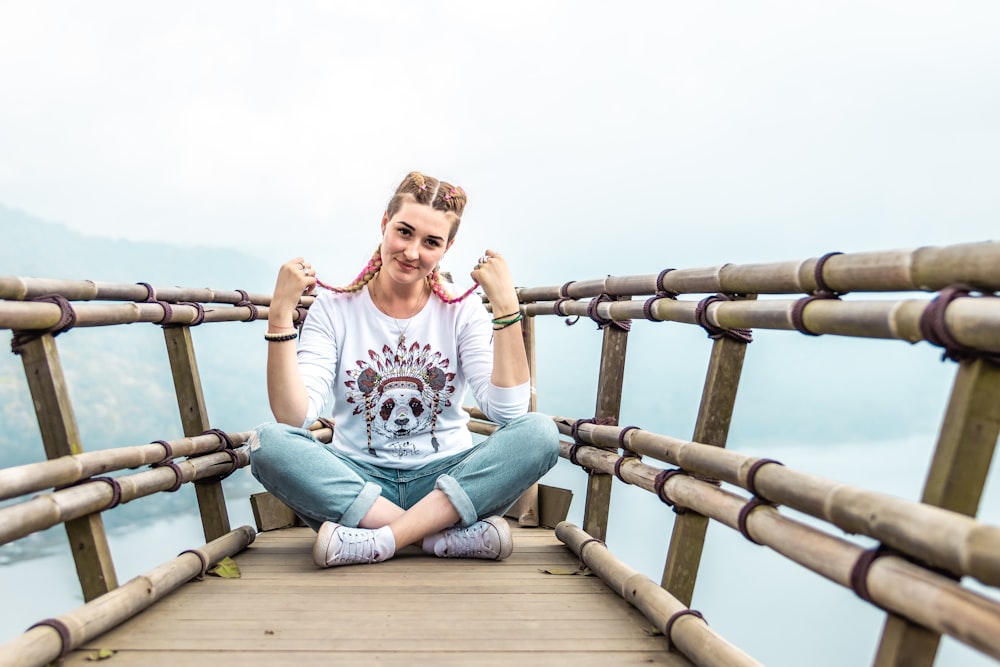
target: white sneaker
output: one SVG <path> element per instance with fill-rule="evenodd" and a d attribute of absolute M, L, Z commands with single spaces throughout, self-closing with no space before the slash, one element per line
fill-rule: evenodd
<path fill-rule="evenodd" d="M 492 516 L 464 528 L 454 527 L 441 532 L 433 546 L 433 552 L 436 556 L 446 558 L 472 558 L 498 560 L 506 558 L 512 553 L 513 545 L 510 529 L 505 518 Z"/>
<path fill-rule="evenodd" d="M 377 562 L 388 559 L 393 553 L 385 553 L 385 549 L 379 549 L 376 530 L 359 528 L 351 528 L 332 522 L 324 522 L 319 529 L 313 550 L 313 558 L 316 565 L 323 568 L 334 566 Z"/>

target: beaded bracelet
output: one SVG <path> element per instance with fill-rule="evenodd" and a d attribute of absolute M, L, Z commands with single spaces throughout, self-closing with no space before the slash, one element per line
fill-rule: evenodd
<path fill-rule="evenodd" d="M 264 338 L 269 342 L 284 342 L 294 340 L 299 336 L 297 330 L 290 333 L 265 333 Z"/>

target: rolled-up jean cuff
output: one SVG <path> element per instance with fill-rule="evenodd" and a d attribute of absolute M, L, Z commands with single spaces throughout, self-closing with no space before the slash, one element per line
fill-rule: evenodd
<path fill-rule="evenodd" d="M 441 490 L 448 498 L 459 515 L 461 526 L 468 526 L 474 523 L 479 519 L 477 511 L 469 497 L 454 478 L 448 475 L 442 475 L 435 481 L 435 488 Z"/>
<path fill-rule="evenodd" d="M 357 527 L 362 519 L 369 511 L 378 498 L 382 495 L 382 490 L 380 486 L 371 482 L 365 482 L 364 486 L 350 506 L 341 516 L 339 523 L 349 527 Z"/>

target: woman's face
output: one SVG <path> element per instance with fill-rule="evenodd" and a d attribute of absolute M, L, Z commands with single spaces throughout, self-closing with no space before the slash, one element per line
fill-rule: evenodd
<path fill-rule="evenodd" d="M 437 265 L 452 242 L 448 239 L 451 228 L 450 216 L 445 212 L 436 210 L 427 205 L 406 201 L 393 217 L 383 216 L 382 225 L 383 238 L 381 246 L 382 266 L 381 273 L 394 282 L 405 284 L 414 284 L 426 278 Z"/>

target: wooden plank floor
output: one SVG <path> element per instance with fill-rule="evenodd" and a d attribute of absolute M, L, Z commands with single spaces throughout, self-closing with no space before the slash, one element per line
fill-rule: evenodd
<path fill-rule="evenodd" d="M 668 653 L 665 638 L 651 633 L 651 624 L 596 577 L 545 573 L 541 570 L 574 571 L 580 563 L 547 529 L 520 529 L 512 524 L 515 541 L 514 555 L 502 562 L 430 558 L 408 548 L 386 563 L 320 570 L 310 561 L 314 533 L 306 527 L 260 533 L 253 544 L 236 558 L 242 573 L 240 580 L 210 577 L 187 584 L 135 618 L 66 656 L 65 665 L 90 665 L 98 648 L 118 651 L 107 664 L 213 666 L 397 664 L 416 665 L 631 665 L 635 664 L 690 665 L 677 654 Z"/>

